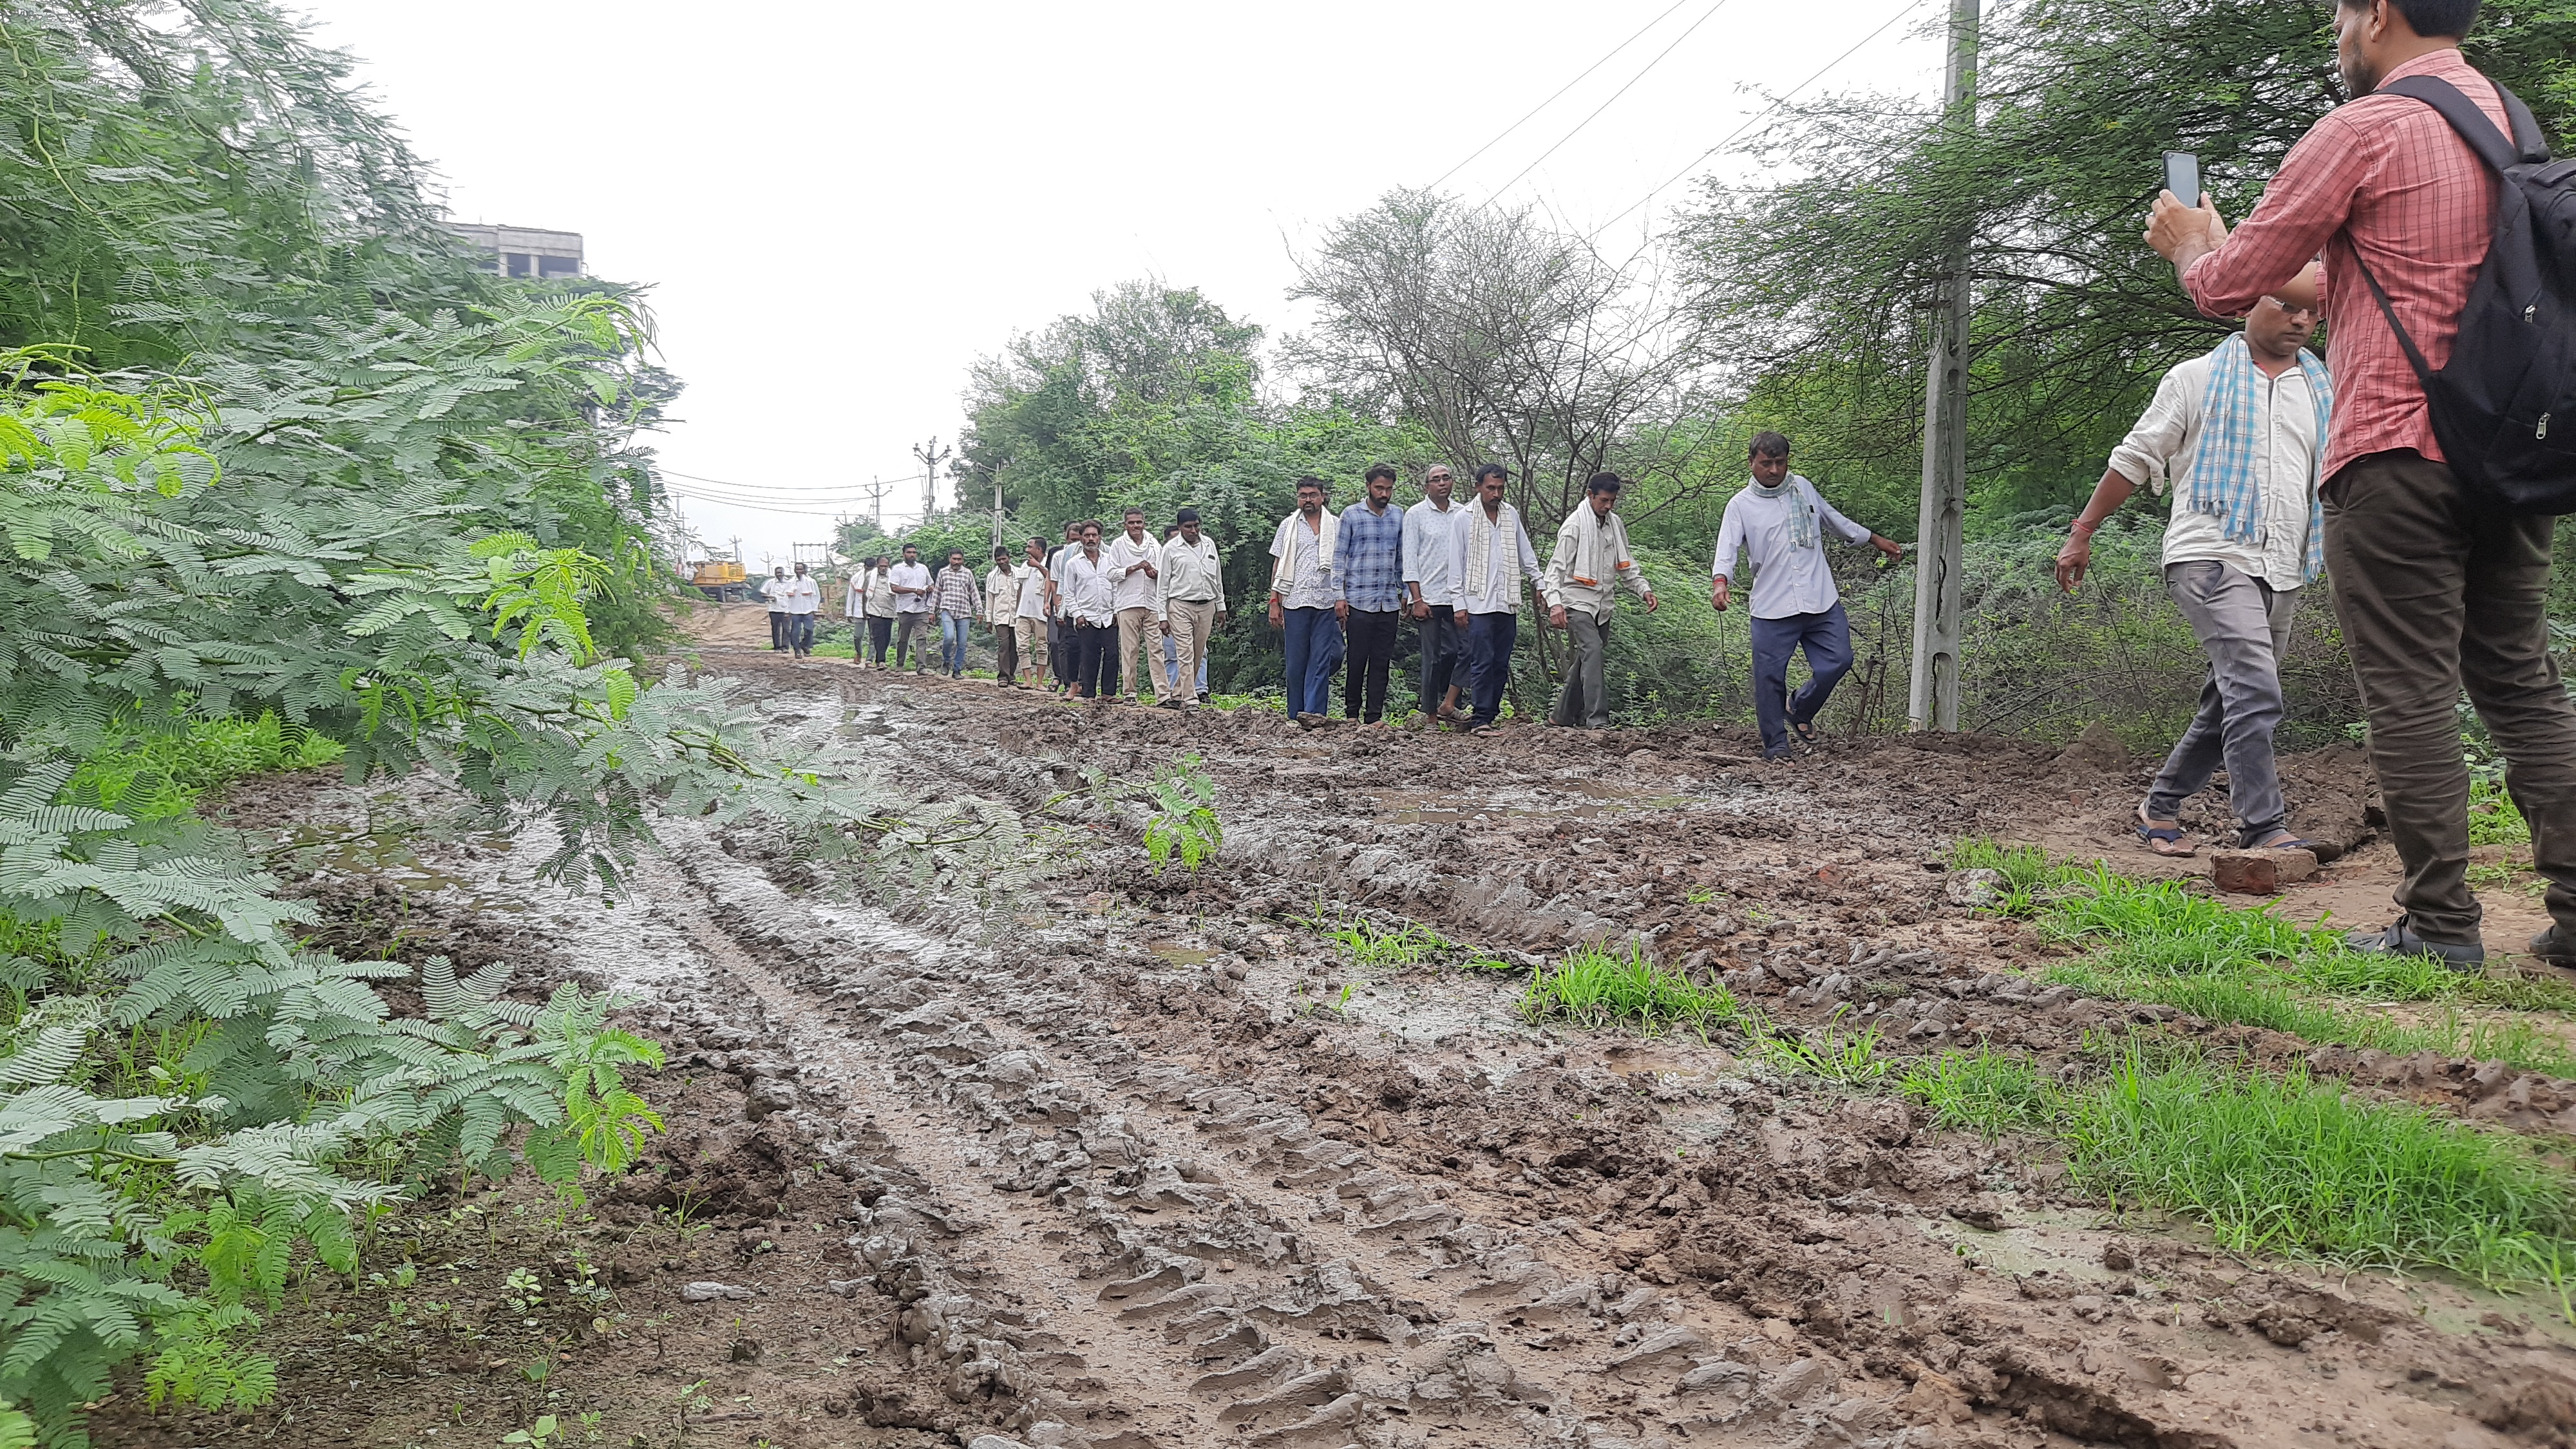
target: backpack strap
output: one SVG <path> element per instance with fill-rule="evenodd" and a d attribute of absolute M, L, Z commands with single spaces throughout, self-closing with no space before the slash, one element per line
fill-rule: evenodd
<path fill-rule="evenodd" d="M 2548 159 L 2548 148 L 2528 107 L 2499 84 L 2495 87 L 2516 133 L 2512 139 L 2503 134 L 2480 107 L 2454 85 L 2435 76 L 2406 76 L 2381 88 L 2378 93 L 2401 95 L 2425 103 L 2439 114 L 2492 172 L 2500 176 L 2513 165 Z"/>
<path fill-rule="evenodd" d="M 2397 316 L 2387 294 L 2355 247 L 2353 251 L 2354 261 L 2375 299 L 2425 391 L 2429 396 L 2431 385 L 2431 369 L 2417 345 Z"/>

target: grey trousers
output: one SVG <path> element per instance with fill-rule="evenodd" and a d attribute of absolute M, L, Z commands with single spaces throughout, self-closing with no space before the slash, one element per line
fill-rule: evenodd
<path fill-rule="evenodd" d="M 1567 622 L 1571 644 L 1566 676 L 1550 716 L 1553 723 L 1564 726 L 1595 729 L 1609 728 L 1605 667 L 1611 617 L 1568 609 Z"/>
<path fill-rule="evenodd" d="M 2403 874 L 2394 896 L 2411 929 L 2428 941 L 2461 944 L 2481 941 L 2481 906 L 2467 884 L 2469 787 L 2455 707 L 2464 689 L 2506 758 L 2505 788 L 2530 826 L 2535 869 L 2549 881 L 2544 901 L 2560 932 L 2576 932 L 2576 715 L 2552 653 L 2546 606 L 2555 518 L 2510 514 L 2441 464 L 2404 449 L 2357 458 L 2328 480 L 2323 491 L 2326 548 L 2335 601 L 2369 727 L 2369 749 Z"/>
<path fill-rule="evenodd" d="M 926 666 L 926 649 L 938 639 L 938 629 L 933 615 L 926 611 L 898 613 L 896 635 L 893 652 L 894 668 L 902 670 L 907 651 L 911 653 L 913 671 L 920 674 Z"/>
<path fill-rule="evenodd" d="M 2286 710 L 2279 672 L 2300 590 L 2277 590 L 2229 565 L 2213 561 L 2186 561 L 2166 567 L 2166 584 L 2212 665 L 2195 717 L 2173 748 L 2146 799 L 2146 812 L 2155 819 L 2174 819 L 2183 801 L 2206 786 L 2222 762 L 2228 771 L 2231 803 L 2240 828 L 2240 843 L 2250 845 L 2281 829 L 2288 813 L 2274 751 L 2274 734 Z"/>

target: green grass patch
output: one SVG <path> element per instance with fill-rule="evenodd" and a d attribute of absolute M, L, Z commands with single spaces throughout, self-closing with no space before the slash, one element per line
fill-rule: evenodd
<path fill-rule="evenodd" d="M 2220 1247 L 2393 1271 L 2439 1268 L 2494 1286 L 2548 1289 L 2567 1313 L 2576 1254 L 2576 1182 L 2519 1137 L 2465 1125 L 2408 1104 L 2372 1101 L 2293 1071 L 2281 1077 L 2180 1056 L 2159 1057 L 2133 1047 L 2118 1052 L 2107 1074 L 2060 1087 L 2029 1062 L 1987 1051 L 1948 1053 L 1910 1068 L 1898 1087 L 1942 1128 L 1977 1132 L 1991 1139 L 2013 1132 L 2041 1132 L 2063 1142 L 2074 1185 L 2119 1207 L 2158 1208 L 2207 1225 Z"/>
<path fill-rule="evenodd" d="M 2507 792 L 2500 778 L 2472 778 L 2469 806 L 2469 838 L 2472 846 L 2524 844 L 2531 839 L 2528 824 Z"/>
<path fill-rule="evenodd" d="M 2433 1116 L 2410 1104 L 2367 1101 L 2294 1071 L 2284 1077 L 2199 1064 L 2153 1067 L 2130 1056 L 2102 1082 L 2064 1098 L 2062 1127 L 2075 1183 L 2114 1202 L 2158 1207 L 2207 1224 L 2223 1248 L 2326 1259 L 2377 1270 L 2440 1267 L 2492 1284 L 2539 1281 L 2561 1290 L 2576 1255 L 2576 1213 L 2567 1176 L 2518 1139 Z"/>
<path fill-rule="evenodd" d="M 111 732 L 108 742 L 82 762 L 61 791 L 63 801 L 90 804 L 140 820 L 159 819 L 190 812 L 205 791 L 251 775 L 320 766 L 336 762 L 345 751 L 337 742 L 284 724 L 272 712 L 253 719 L 236 718 L 190 721 L 183 727 L 150 730 L 121 725 Z"/>
<path fill-rule="evenodd" d="M 1739 1008 L 1737 1024 L 1750 1038 L 1749 1055 L 1783 1073 L 1813 1077 L 1843 1087 L 1873 1087 L 1883 1082 L 1893 1068 L 1893 1062 L 1878 1051 L 1885 1033 L 1875 1025 L 1853 1033 L 1831 1022 L 1819 1030 L 1795 1036 L 1782 1035 L 1768 1023 Z"/>
<path fill-rule="evenodd" d="M 1722 986 L 1700 986 L 1647 960 L 1635 949 L 1616 955 L 1593 946 L 1569 951 L 1556 965 L 1538 967 L 1519 1004 L 1525 1017 L 1533 1022 L 1556 1020 L 1584 1028 L 1631 1027 L 1648 1036 L 1679 1026 L 1705 1036 L 1711 1028 L 1740 1022 L 1745 1018 L 1739 1002 Z"/>
<path fill-rule="evenodd" d="M 2353 952 L 2336 929 L 2291 922 L 2273 906 L 2231 907 L 2185 881 L 2132 879 L 2100 865 L 2055 861 L 2037 849 L 1968 840 L 1951 853 L 1954 868 L 1997 870 L 2004 890 L 1992 910 L 2029 920 L 2045 937 L 2089 952 L 2083 960 L 2046 967 L 2040 978 L 2095 995 L 2171 1006 L 2214 1021 L 2263 1027 L 2312 1040 L 2409 1054 L 2422 1051 L 2503 1059 L 2521 1068 L 2576 1076 L 2576 1054 L 2527 1021 L 2470 1018 L 2461 1006 L 2564 1011 L 2576 1009 L 2576 989 L 2550 979 L 2461 975 L 2430 959 Z M 2439 1004 L 2441 1019 L 2412 1025 L 2337 1003 L 2336 998 Z"/>
<path fill-rule="evenodd" d="M 1363 969 L 1396 969 L 1452 964 L 1468 970 L 1506 972 L 1521 968 L 1475 947 L 1444 936 L 1418 921 L 1408 920 L 1391 929 L 1355 913 L 1330 914 L 1319 904 L 1309 916 L 1291 918 L 1336 944 L 1350 964 Z"/>

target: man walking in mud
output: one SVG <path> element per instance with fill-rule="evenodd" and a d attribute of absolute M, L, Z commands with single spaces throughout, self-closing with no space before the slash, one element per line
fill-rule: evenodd
<path fill-rule="evenodd" d="M 1011 551 L 1007 545 L 997 543 L 992 552 L 992 566 L 984 580 L 984 616 L 993 637 L 997 660 L 995 675 L 997 684 L 1006 689 L 1017 684 L 1018 660 L 1016 621 L 1023 575 L 1012 567 Z"/>
<path fill-rule="evenodd" d="M 1453 501 L 1454 479 L 1448 465 L 1432 465 L 1424 476 L 1424 498 L 1406 510 L 1403 543 L 1403 576 L 1409 598 L 1410 617 L 1418 624 L 1421 674 L 1419 707 L 1425 716 L 1443 725 L 1454 725 L 1460 663 L 1464 656 L 1464 616 L 1456 612 L 1452 554 L 1456 548 L 1455 529 L 1465 519 L 1466 507 Z"/>
<path fill-rule="evenodd" d="M 1121 535 L 1105 544 L 1104 552 L 1115 579 L 1114 599 L 1118 631 L 1117 657 L 1126 685 L 1125 700 L 1138 704 L 1151 668 L 1153 651 L 1159 649 L 1163 622 L 1158 585 L 1163 545 L 1149 534 L 1142 509 L 1124 510 Z M 1158 703 L 1170 697 L 1168 681 L 1158 681 L 1154 690 Z"/>
<path fill-rule="evenodd" d="M 1379 463 L 1365 472 L 1363 499 L 1344 510 L 1339 519 L 1335 576 L 1340 595 L 1335 607 L 1347 640 L 1347 669 L 1344 687 L 1344 716 L 1371 725 L 1380 724 L 1385 712 L 1388 680 L 1405 593 L 1402 581 L 1404 514 L 1391 505 L 1397 470 Z"/>
<path fill-rule="evenodd" d="M 1855 523 L 1826 504 L 1809 479 L 1789 472 L 1790 440 L 1776 431 L 1756 433 L 1747 451 L 1752 482 L 1729 501 L 1723 515 L 1713 567 L 1712 608 L 1726 611 L 1740 554 L 1749 554 L 1754 574 L 1750 605 L 1755 705 L 1766 760 L 1787 759 L 1792 752 L 1792 738 L 1813 745 L 1819 737 L 1812 723 L 1853 661 L 1848 619 L 1821 545 L 1827 532 L 1850 543 L 1876 546 L 1890 561 L 1902 555 L 1902 546 Z M 1793 699 L 1785 688 L 1790 658 L 1803 648 L 1812 676 Z"/>
<path fill-rule="evenodd" d="M 971 635 L 971 624 L 982 612 L 982 597 L 962 548 L 952 548 L 938 577 L 933 594 L 940 627 L 943 670 L 950 679 L 963 677 Z"/>
<path fill-rule="evenodd" d="M 852 622 L 854 666 L 864 668 L 870 665 L 883 669 L 894 621 L 895 600 L 888 571 L 888 559 L 881 553 L 864 559 L 862 569 L 849 582 L 845 611 Z"/>
<path fill-rule="evenodd" d="M 1452 553 L 1455 607 L 1467 615 L 1467 651 L 1472 709 L 1468 725 L 1473 734 L 1493 736 L 1511 671 L 1523 582 L 1538 584 L 1544 575 L 1517 509 L 1503 499 L 1511 478 L 1506 467 L 1489 461 L 1477 470 L 1478 497 L 1455 532 Z"/>
<path fill-rule="evenodd" d="M 761 593 L 767 608 L 773 652 L 785 652 L 789 649 L 787 615 L 785 600 L 787 589 L 787 573 L 784 566 L 774 566 L 772 577 L 761 582 Z"/>
<path fill-rule="evenodd" d="M 1117 571 L 1105 555 L 1097 521 L 1081 524 L 1080 544 L 1065 551 L 1057 582 L 1072 626 L 1073 695 L 1083 698 L 1098 698 L 1115 692 L 1116 588 Z"/>
<path fill-rule="evenodd" d="M 1179 697 L 1174 701 L 1194 709 L 1201 703 L 1201 685 L 1213 633 L 1224 625 L 1227 615 L 1220 557 L 1214 541 L 1204 535 L 1200 512 L 1193 506 L 1178 510 L 1176 534 L 1165 542 L 1159 583 L 1164 634 L 1177 643 L 1172 676 Z"/>
<path fill-rule="evenodd" d="M 785 581 L 781 592 L 786 619 L 786 635 L 789 648 L 794 656 L 801 659 L 810 655 L 814 635 L 815 617 L 821 606 L 821 591 L 818 581 L 812 577 L 807 564 L 799 562 L 794 565 L 793 574 Z"/>
<path fill-rule="evenodd" d="M 1296 481 L 1297 509 L 1280 522 L 1272 543 L 1273 576 L 1268 607 L 1270 625 L 1284 633 L 1287 713 L 1302 728 L 1315 728 L 1327 719 L 1330 682 L 1345 653 L 1336 612 L 1342 605 L 1335 560 L 1339 520 L 1325 508 L 1327 489 L 1321 480 L 1308 475 Z"/>
<path fill-rule="evenodd" d="M 2243 331 L 2167 372 L 2145 414 L 2117 448 L 2056 561 L 2056 580 L 2070 594 L 2087 574 L 2093 534 L 2144 482 L 2161 495 L 2170 477 L 2179 489 L 2160 554 L 2163 577 L 2211 665 L 2197 711 L 2138 808 L 2138 835 L 2157 854 L 2194 854 L 2179 820 L 2181 806 L 2225 764 L 2240 845 L 2267 848 L 2305 847 L 2286 826 L 2288 810 L 2274 753 L 2274 732 L 2286 709 L 2278 670 L 2302 588 L 2316 577 L 2323 563 L 2322 517 L 2317 491 L 2332 399 L 2327 367 L 2304 351 L 2319 315 L 2313 272 L 2303 272 L 2287 288 L 2256 301 Z"/>
<path fill-rule="evenodd" d="M 1606 693 L 1606 647 L 1618 588 L 1637 594 L 1650 614 L 1658 606 L 1655 594 L 1631 555 L 1622 520 L 1614 512 L 1624 481 L 1614 472 L 1599 472 L 1587 480 L 1585 501 L 1562 524 L 1543 584 L 1551 626 L 1569 630 L 1571 645 L 1566 677 L 1550 720 L 1559 726 L 1604 731 L 1610 723 Z"/>
<path fill-rule="evenodd" d="M 2352 101 L 2328 113 L 2290 150 L 2251 216 L 2231 232 L 2204 198 L 2157 197 L 2146 234 L 2205 316 L 2238 316 L 2289 284 L 2322 252 L 2335 317 L 2328 348 L 2337 397 L 2321 472 L 2325 559 L 2368 725 L 2368 746 L 2403 875 L 2394 895 L 2401 914 L 2385 930 L 2351 937 L 2356 949 L 2429 956 L 2466 970 L 2483 964 L 2482 907 L 2467 885 L 2469 783 L 2455 708 L 2464 689 L 2507 759 L 2507 790 L 2528 823 L 2553 925 L 2530 942 L 2532 953 L 2553 964 L 2576 965 L 2576 713 L 2552 655 L 2547 610 L 2554 518 L 2514 511 L 2451 465 L 2433 428 L 2423 377 L 2449 364 L 2473 281 L 2488 258 L 2497 182 L 2459 132 L 2429 103 L 2386 87 L 2453 91 L 2492 128 L 2483 134 L 2509 155 L 2517 127 L 2504 93 L 2461 55 L 2460 41 L 2477 17 L 2477 0 L 2340 0 L 2333 13 L 2339 71 Z"/>
<path fill-rule="evenodd" d="M 922 673 L 926 665 L 927 637 L 930 631 L 932 582 L 929 569 L 920 563 L 918 546 L 907 543 L 901 547 L 900 560 L 890 572 L 890 586 L 896 598 L 897 622 L 894 655 L 895 668 L 903 669 L 907 649 L 911 651 L 913 673 Z"/>

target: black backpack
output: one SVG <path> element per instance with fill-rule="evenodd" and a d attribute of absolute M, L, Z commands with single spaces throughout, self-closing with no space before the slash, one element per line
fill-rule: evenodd
<path fill-rule="evenodd" d="M 2500 84 L 2496 88 L 2515 131 L 2510 142 L 2474 102 L 2451 84 L 2429 76 L 2408 76 L 2380 89 L 2426 103 L 2442 116 L 2499 180 L 2490 247 L 2460 315 L 2459 333 L 2446 366 L 2431 370 L 2366 264 L 2360 269 L 2426 392 L 2434 434 L 2454 473 L 2522 514 L 2576 513 L 2576 158 L 2554 161 L 2529 108 Z"/>

